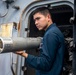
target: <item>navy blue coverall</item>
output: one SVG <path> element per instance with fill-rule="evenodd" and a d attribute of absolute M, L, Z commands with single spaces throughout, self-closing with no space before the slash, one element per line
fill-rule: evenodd
<path fill-rule="evenodd" d="M 36 70 L 36 75 L 61 75 L 61 74 L 63 67 L 64 52 L 64 37 L 60 30 L 58 28 L 55 23 L 54 23 L 50 25 L 47 29 L 43 38 L 43 39 L 41 43 L 40 51 L 40 55 L 38 56 L 34 56 L 30 54 L 28 54 L 28 57 L 26 59 L 26 63 L 31 67 L 35 68 Z"/>

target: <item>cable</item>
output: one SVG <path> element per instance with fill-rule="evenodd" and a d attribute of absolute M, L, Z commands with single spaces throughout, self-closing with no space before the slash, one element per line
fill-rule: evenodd
<path fill-rule="evenodd" d="M 4 13 L 0 13 L 0 18 L 5 17 L 8 14 L 8 9 L 7 8 L 5 8 L 5 6 L 3 7 L 3 5 L 6 5 L 2 3 L 2 4 L 0 4 L 0 9 L 2 9 L 3 10 L 4 9 L 4 11 L 3 11 Z M 6 11 L 5 10 L 6 9 Z M 2 8 L 1 7 L 2 7 Z M 2 12 L 2 11 L 1 12 Z"/>
<path fill-rule="evenodd" d="M 13 54 L 11 52 L 11 70 L 13 75 L 16 75 L 14 71 L 13 64 Z"/>

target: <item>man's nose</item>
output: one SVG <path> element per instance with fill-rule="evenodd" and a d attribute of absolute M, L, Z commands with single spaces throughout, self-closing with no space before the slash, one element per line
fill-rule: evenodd
<path fill-rule="evenodd" d="M 35 25 L 39 24 L 38 23 L 37 19 L 35 22 Z"/>

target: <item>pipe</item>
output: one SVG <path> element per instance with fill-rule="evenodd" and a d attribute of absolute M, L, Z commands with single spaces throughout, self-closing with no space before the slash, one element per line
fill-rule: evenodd
<path fill-rule="evenodd" d="M 21 37 L 11 38 L 4 38 L 0 37 L 0 53 L 12 52 L 22 50 L 26 50 L 27 48 L 27 50 L 31 49 L 35 49 L 39 47 L 41 40 L 41 38 L 25 38 Z"/>

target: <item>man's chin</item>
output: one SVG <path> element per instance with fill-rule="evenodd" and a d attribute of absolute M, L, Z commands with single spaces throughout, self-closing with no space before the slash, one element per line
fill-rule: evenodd
<path fill-rule="evenodd" d="M 39 28 L 38 30 L 40 31 L 43 30 Z"/>

